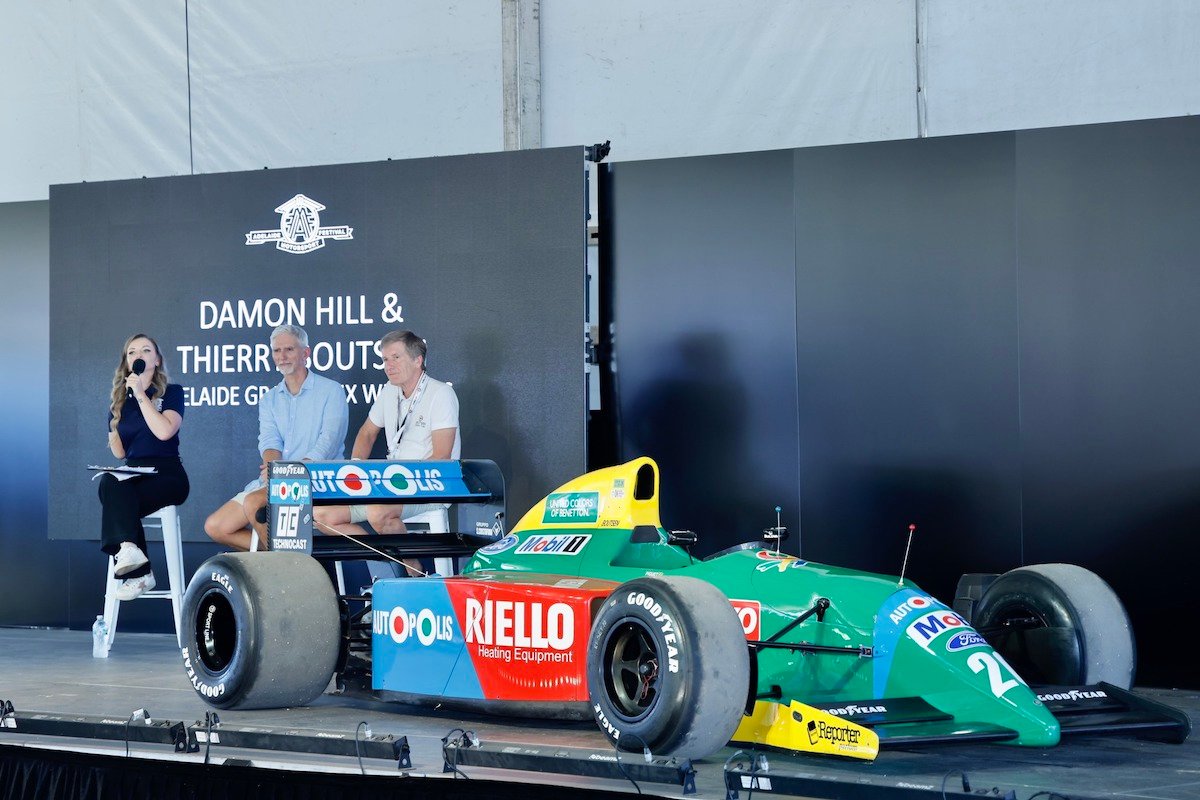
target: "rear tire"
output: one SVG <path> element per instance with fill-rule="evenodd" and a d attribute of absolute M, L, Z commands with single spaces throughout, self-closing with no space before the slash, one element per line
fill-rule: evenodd
<path fill-rule="evenodd" d="M 744 711 L 750 674 L 748 649 L 742 626 L 724 594 L 713 585 L 694 578 L 674 576 L 636 579 L 617 588 L 597 613 L 589 642 L 587 671 L 590 702 L 598 725 L 619 748 L 635 752 L 647 748 L 655 755 L 693 759 L 708 756 L 728 743 Z"/>
<path fill-rule="evenodd" d="M 1123 605 L 1109 585 L 1096 574 L 1080 566 L 1068 564 L 1045 564 L 1022 567 L 1003 574 L 992 582 L 978 602 L 971 623 L 1030 685 L 1086 685 L 1104 681 L 1126 689 L 1132 687 L 1135 671 L 1135 647 L 1131 625 Z"/>
<path fill-rule="evenodd" d="M 184 667 L 196 693 L 208 704 L 221 709 L 279 708 L 307 704 L 322 693 L 334 672 L 341 638 L 338 602 L 329 578 L 319 562 L 304 554 L 282 552 L 221 554 L 204 563 L 192 578 L 184 598 L 181 636 Z"/>

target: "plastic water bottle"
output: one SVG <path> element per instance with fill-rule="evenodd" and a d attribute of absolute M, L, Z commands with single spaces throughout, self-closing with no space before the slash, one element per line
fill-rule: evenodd
<path fill-rule="evenodd" d="M 93 643 L 93 657 L 98 658 L 108 658 L 108 649 L 106 645 L 108 636 L 108 627 L 102 615 L 98 615 L 92 627 Z"/>

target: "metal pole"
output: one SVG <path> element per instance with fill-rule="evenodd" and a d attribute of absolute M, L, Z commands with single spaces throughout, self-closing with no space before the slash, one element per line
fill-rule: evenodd
<path fill-rule="evenodd" d="M 541 82 L 540 59 L 540 0 L 501 0 L 502 20 L 502 84 L 505 150 L 541 148 Z"/>

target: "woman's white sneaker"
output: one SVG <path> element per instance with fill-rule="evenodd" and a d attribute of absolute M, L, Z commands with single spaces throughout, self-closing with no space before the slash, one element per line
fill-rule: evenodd
<path fill-rule="evenodd" d="M 119 576 L 124 575 L 148 563 L 148 559 L 142 550 L 135 545 L 123 543 L 115 559 L 114 575 Z"/>
<path fill-rule="evenodd" d="M 156 585 L 156 580 L 152 572 L 146 575 L 134 578 L 123 581 L 116 591 L 115 596 L 117 600 L 126 601 L 135 599 L 144 593 L 153 590 Z"/>

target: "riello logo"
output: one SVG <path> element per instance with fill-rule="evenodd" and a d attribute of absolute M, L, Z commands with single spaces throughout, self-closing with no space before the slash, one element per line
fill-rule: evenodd
<path fill-rule="evenodd" d="M 320 212 L 327 208 L 323 205 L 302 194 L 298 194 L 276 208 L 274 212 L 281 215 L 278 229 L 252 230 L 245 234 L 247 247 L 275 241 L 277 249 L 294 254 L 302 254 L 311 252 L 324 246 L 326 238 L 341 240 L 353 239 L 353 228 L 345 225 L 333 226 L 321 226 Z"/>
<path fill-rule="evenodd" d="M 493 646 L 541 649 L 568 650 L 574 643 L 574 615 L 571 607 L 564 603 L 545 604 L 538 602 L 491 600 L 480 601 L 473 598 L 467 598 L 465 608 L 465 638 L 468 643 Z"/>

